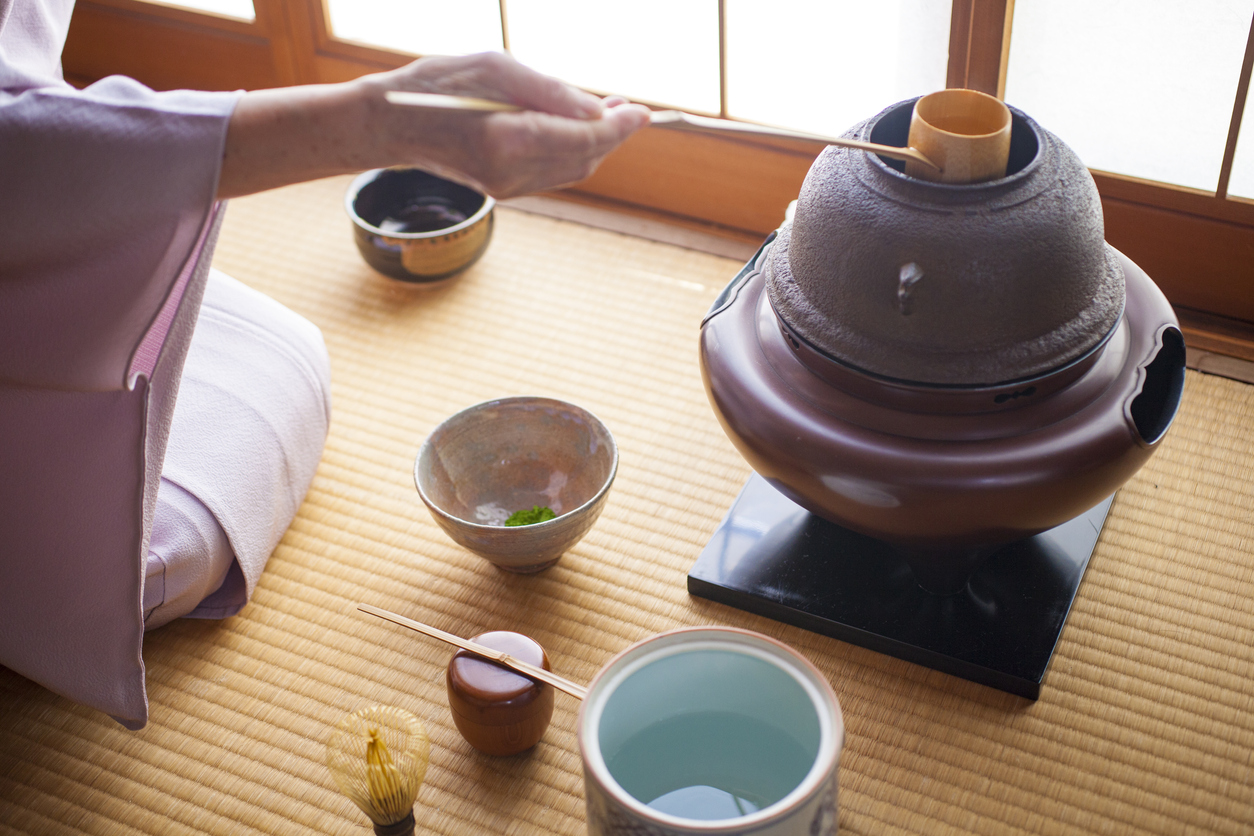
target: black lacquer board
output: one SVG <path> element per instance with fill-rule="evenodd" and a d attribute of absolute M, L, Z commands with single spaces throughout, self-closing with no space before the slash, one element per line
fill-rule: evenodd
<path fill-rule="evenodd" d="M 1054 529 L 1001 548 L 977 568 L 963 591 L 943 597 L 919 588 L 906 562 L 889 545 L 817 517 L 789 500 L 755 473 L 742 490 L 687 576 L 689 593 L 1032 699 L 1039 697 L 1044 676 L 1114 496 Z"/>

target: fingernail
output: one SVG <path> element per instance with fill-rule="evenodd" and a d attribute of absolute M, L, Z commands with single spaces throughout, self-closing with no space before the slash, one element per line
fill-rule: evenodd
<path fill-rule="evenodd" d="M 587 119 L 599 118 L 604 110 L 602 104 L 597 98 L 590 97 L 581 97 L 577 104 L 577 109 L 581 117 Z"/>

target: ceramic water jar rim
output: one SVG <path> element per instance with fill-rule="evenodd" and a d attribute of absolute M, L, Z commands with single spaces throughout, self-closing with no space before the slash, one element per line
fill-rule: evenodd
<path fill-rule="evenodd" d="M 662 632 L 633 644 L 606 663 L 592 680 L 580 709 L 577 735 L 587 780 L 596 782 L 598 792 L 604 793 L 639 821 L 657 822 L 658 827 L 650 829 L 637 823 L 643 832 L 698 834 L 737 834 L 769 830 L 782 819 L 790 819 L 799 808 L 813 806 L 817 798 L 827 792 L 835 778 L 844 741 L 844 722 L 839 702 L 827 678 L 807 659 L 786 644 L 753 631 L 733 627 L 709 626 L 684 628 Z M 720 650 L 744 653 L 778 667 L 807 693 L 821 730 L 815 759 L 801 782 L 782 799 L 756 812 L 730 819 L 701 820 L 675 816 L 653 809 L 627 792 L 611 774 L 599 745 L 601 715 L 617 688 L 645 667 L 674 655 L 701 650 Z"/>

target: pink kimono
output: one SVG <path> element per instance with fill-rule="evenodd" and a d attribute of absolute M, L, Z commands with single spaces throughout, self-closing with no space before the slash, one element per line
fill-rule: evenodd
<path fill-rule="evenodd" d="M 111 76 L 79 92 L 62 81 L 59 60 L 74 0 L 0 0 L 0 663 L 72 700 L 104 710 L 132 729 L 148 721 L 142 650 L 144 631 L 179 616 L 224 617 L 241 609 L 312 482 L 329 423 L 329 362 L 318 328 L 277 303 L 208 267 L 225 205 L 214 202 L 227 125 L 238 94 L 183 91 L 156 93 L 129 79 Z"/>

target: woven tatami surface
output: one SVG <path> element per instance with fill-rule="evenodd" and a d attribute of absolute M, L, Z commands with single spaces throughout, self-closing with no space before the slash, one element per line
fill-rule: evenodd
<path fill-rule="evenodd" d="M 576 702 L 559 693 L 553 725 L 534 751 L 495 759 L 470 750 L 451 723 L 444 691 L 445 647 L 354 611 L 356 602 L 370 602 L 464 636 L 496 628 L 524 631 L 545 645 L 559 674 L 586 683 L 611 655 L 640 638 L 678 625 L 732 624 L 775 635 L 807 656 L 829 677 L 842 703 L 848 734 L 840 771 L 840 826 L 845 833 L 1252 833 L 1254 818 L 1254 387 L 1190 371 L 1181 415 L 1157 456 L 1118 494 L 1036 703 L 687 595 L 685 575 L 750 472 L 717 425 L 702 389 L 695 352 L 700 317 L 740 265 L 733 261 L 512 210 L 500 210 L 495 240 L 482 262 L 450 286 L 425 293 L 403 289 L 368 270 L 355 252 L 341 202 L 348 178 L 336 178 L 235 201 L 228 212 L 216 265 L 311 318 L 325 333 L 333 364 L 334 421 L 321 467 L 301 512 L 272 558 L 249 607 L 225 622 L 177 622 L 146 637 L 151 722 L 135 733 L 0 669 L 0 833 L 182 834 L 370 833 L 364 818 L 335 788 L 323 763 L 326 735 L 347 711 L 375 702 L 395 703 L 420 715 L 433 738 L 432 763 L 416 809 L 420 833 L 584 833 L 582 774 L 575 742 Z M 589 535 L 554 568 L 535 576 L 505 575 L 452 543 L 435 525 L 412 488 L 412 460 L 424 436 L 444 417 L 479 400 L 537 393 L 574 401 L 600 415 L 619 441 L 621 465 L 604 514 Z"/>

